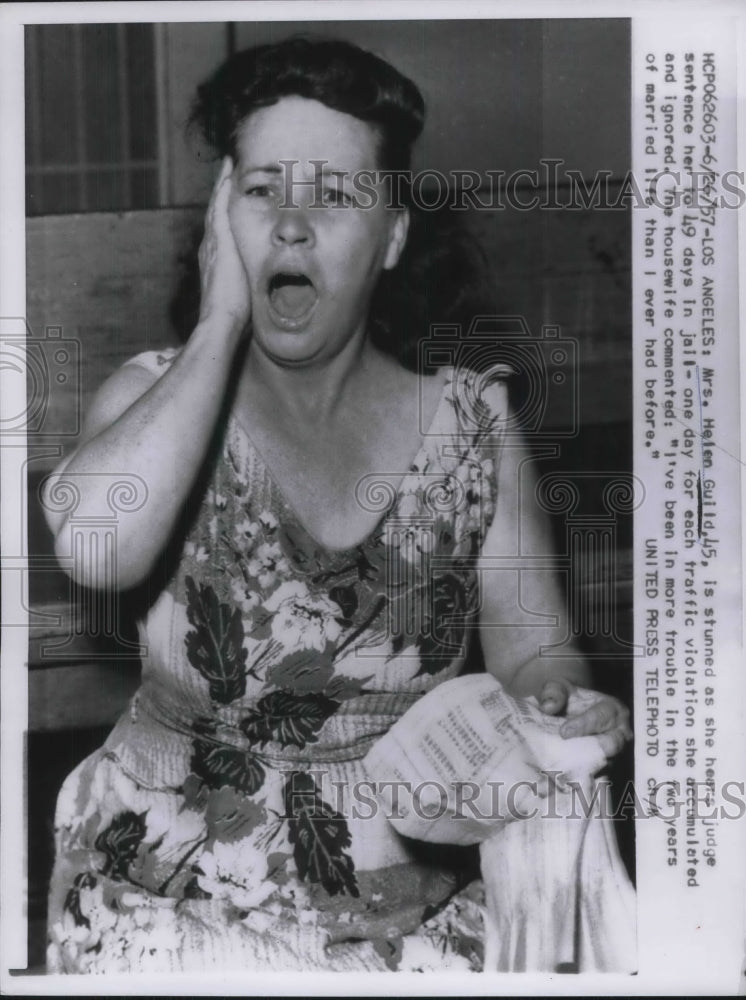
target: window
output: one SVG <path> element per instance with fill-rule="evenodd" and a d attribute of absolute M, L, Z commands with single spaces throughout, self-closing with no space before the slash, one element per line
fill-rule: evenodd
<path fill-rule="evenodd" d="M 160 204 L 162 184 L 159 168 L 158 107 L 155 28 L 153 24 L 110 24 L 28 25 L 25 36 L 26 70 L 26 209 L 28 215 L 151 208 Z"/>

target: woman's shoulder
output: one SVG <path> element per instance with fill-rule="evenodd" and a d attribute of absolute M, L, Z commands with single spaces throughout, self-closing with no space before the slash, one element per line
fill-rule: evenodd
<path fill-rule="evenodd" d="M 510 418 L 508 380 L 514 373 L 508 364 L 500 363 L 484 367 L 453 366 L 443 370 L 446 381 L 446 396 L 451 421 L 461 433 L 481 436 L 492 433 L 501 434 Z"/>
<path fill-rule="evenodd" d="M 428 374 L 416 372 L 393 365 L 386 379 L 383 400 L 407 400 L 405 406 L 415 408 L 420 434 L 437 439 L 444 436 L 451 442 L 455 434 L 460 440 L 477 438 L 481 441 L 493 434 L 499 438 L 510 420 L 508 380 L 515 373 L 509 365 L 501 362 L 486 366 L 445 365 Z M 409 413 L 409 409 L 392 405 L 392 412 Z"/>

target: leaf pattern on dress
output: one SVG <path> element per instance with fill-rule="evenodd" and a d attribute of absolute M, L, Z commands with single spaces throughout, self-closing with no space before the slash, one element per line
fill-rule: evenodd
<path fill-rule="evenodd" d="M 365 692 L 365 685 L 369 683 L 375 679 L 375 675 L 371 674 L 360 678 L 350 677 L 340 673 L 334 675 L 325 688 L 324 693 L 327 697 L 340 703 L 358 697 Z"/>
<path fill-rule="evenodd" d="M 325 722 L 339 707 L 339 703 L 323 694 L 314 692 L 299 695 L 283 690 L 272 692 L 260 699 L 256 708 L 241 720 L 240 727 L 249 740 L 262 744 L 275 741 L 286 747 L 291 746 L 302 748 L 309 743 L 317 742 L 319 732 Z"/>
<path fill-rule="evenodd" d="M 301 880 L 320 884 L 329 895 L 346 894 L 358 898 L 359 892 L 352 859 L 345 849 L 351 846 L 351 837 L 345 818 L 329 806 L 322 798 L 311 775 L 303 772 L 292 772 L 284 785 L 285 814 L 288 819 L 288 839 L 293 848 L 293 856 Z"/>
<path fill-rule="evenodd" d="M 165 833 L 146 848 L 139 851 L 137 856 L 131 863 L 129 867 L 129 879 L 141 886 L 155 890 L 162 879 L 164 864 L 164 860 L 159 852 L 165 838 Z"/>
<path fill-rule="evenodd" d="M 259 641 L 265 640 L 271 638 L 271 625 L 274 615 L 260 607 L 254 611 L 250 635 L 252 639 Z"/>
<path fill-rule="evenodd" d="M 283 553 L 293 567 L 304 575 L 312 572 L 324 563 L 323 554 L 316 543 L 299 527 L 291 523 L 281 523 L 277 535 L 279 544 Z"/>
<path fill-rule="evenodd" d="M 368 677 L 358 651 L 380 646 L 387 663 L 386 692 L 410 694 L 413 670 L 427 676 L 413 687 L 427 690 L 454 669 L 477 603 L 477 579 L 473 566 L 494 513 L 497 485 L 493 463 L 500 431 L 489 412 L 471 404 L 472 393 L 454 382 L 446 399 L 456 431 L 429 443 L 400 493 L 399 514 L 425 530 L 413 533 L 409 545 L 391 545 L 386 531 L 391 511 L 363 543 L 343 552 L 330 552 L 312 540 L 248 461 L 234 460 L 228 448 L 215 467 L 208 493 L 184 547 L 184 558 L 167 589 L 175 601 L 178 650 L 162 642 L 163 657 L 154 670 L 191 675 L 183 690 L 204 686 L 199 710 L 191 702 L 176 706 L 190 731 L 178 765 L 186 776 L 167 841 L 145 829 L 146 813 L 119 811 L 132 805 L 128 777 L 123 798 L 116 779 L 103 790 L 93 767 L 75 780 L 61 823 L 67 853 L 81 857 L 55 898 L 52 928 L 63 950 L 87 972 L 111 967 L 113 950 L 131 946 L 133 933 L 182 946 L 185 923 L 203 907 L 149 907 L 146 926 L 132 930 L 134 916 L 151 893 L 172 899 L 213 900 L 205 908 L 217 914 L 226 899 L 236 900 L 225 921 L 240 920 L 250 912 L 260 934 L 281 907 L 283 919 L 317 921 L 319 897 L 329 893 L 324 910 L 374 912 L 380 895 L 354 866 L 351 838 L 363 858 L 366 843 L 329 804 L 309 773 L 285 774 L 261 752 L 268 740 L 287 748 L 290 761 L 300 749 L 312 761 L 325 724 L 351 698 L 382 690 L 381 672 Z M 371 932 L 372 945 L 390 968 L 396 967 L 402 951 L 394 917 L 391 924 Z M 438 939 L 428 927 L 427 940 L 450 947 L 465 936 L 444 923 Z M 438 506 L 427 506 L 425 488 L 435 474 L 444 478 Z M 431 574 L 428 561 L 432 555 L 452 561 L 448 570 Z M 102 757 L 119 777 L 117 754 L 107 751 Z M 138 809 L 148 804 L 148 786 L 138 790 Z M 464 488 L 447 503 L 446 490 L 457 482 Z M 196 720 L 208 693 L 213 704 Z M 470 409 L 460 420 L 459 407 Z"/>
<path fill-rule="evenodd" d="M 74 880 L 73 885 L 66 895 L 63 906 L 64 910 L 70 912 L 73 917 L 75 923 L 78 927 L 82 926 L 90 930 L 91 926 L 90 919 L 82 912 L 80 902 L 80 893 L 81 889 L 94 889 L 97 883 L 95 877 L 89 873 L 85 872 L 77 875 Z"/>
<path fill-rule="evenodd" d="M 460 652 L 463 644 L 465 631 L 465 618 L 468 606 L 466 582 L 461 574 L 451 571 L 433 575 L 431 586 L 429 607 L 424 608 L 424 618 L 422 628 L 415 642 L 420 654 L 420 668 L 416 676 L 424 674 L 434 674 L 447 667 Z"/>
<path fill-rule="evenodd" d="M 453 520 L 440 515 L 435 520 L 433 527 L 433 537 L 435 541 L 435 548 L 439 556 L 449 556 L 453 553 L 456 542 Z"/>
<path fill-rule="evenodd" d="M 356 569 L 359 581 L 367 587 L 373 593 L 378 594 L 384 591 L 386 586 L 388 550 L 383 543 L 380 532 L 369 545 L 361 546 L 357 549 Z"/>
<path fill-rule="evenodd" d="M 94 845 L 96 850 L 104 854 L 106 859 L 102 874 L 118 880 L 127 880 L 129 866 L 135 859 L 146 832 L 146 812 L 138 813 L 128 810 L 116 815 L 111 822 L 97 837 Z"/>
<path fill-rule="evenodd" d="M 300 694 L 320 692 L 325 689 L 333 674 L 332 649 L 331 644 L 322 651 L 315 649 L 295 649 L 270 668 L 267 673 L 267 682 L 279 688 L 292 689 Z"/>
<path fill-rule="evenodd" d="M 246 666 L 247 651 L 243 646 L 244 632 L 240 610 L 220 601 L 211 585 L 197 585 L 191 575 L 185 578 L 187 597 L 187 618 L 193 629 L 186 634 L 185 641 L 187 656 L 191 664 L 208 681 L 211 700 L 226 705 L 243 696 L 246 689 Z"/>
<path fill-rule="evenodd" d="M 343 618 L 347 625 L 351 624 L 359 603 L 355 585 L 339 585 L 332 587 L 329 591 L 329 596 L 331 600 L 338 604 L 342 612 Z"/>
<path fill-rule="evenodd" d="M 191 771 L 211 789 L 218 789 L 228 786 L 250 795 L 255 794 L 264 783 L 265 771 L 262 763 L 255 753 L 218 742 L 215 737 L 215 729 L 207 726 L 203 720 L 197 720 L 194 724 L 197 735 L 192 744 L 193 751 L 190 761 Z"/>
<path fill-rule="evenodd" d="M 403 943 L 401 934 L 393 935 L 389 937 L 374 938 L 371 942 L 375 951 L 383 958 L 387 968 L 391 971 L 397 971 L 402 957 L 403 947 Z"/>
<path fill-rule="evenodd" d="M 196 873 L 184 884 L 183 895 L 184 899 L 201 900 L 210 899 L 212 894 L 205 890 L 199 885 Z"/>
<path fill-rule="evenodd" d="M 266 819 L 266 812 L 264 808 L 231 786 L 224 786 L 210 791 L 205 812 L 205 820 L 208 832 L 208 849 L 213 842 L 230 843 L 243 839 Z"/>

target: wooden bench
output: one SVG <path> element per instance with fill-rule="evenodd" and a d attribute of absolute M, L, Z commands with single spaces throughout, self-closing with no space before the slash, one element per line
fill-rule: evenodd
<path fill-rule="evenodd" d="M 138 685 L 139 671 L 135 635 L 123 617 L 115 637 L 92 629 L 86 603 L 54 561 L 52 540 L 40 510 L 38 485 L 77 438 L 81 418 L 95 390 L 107 376 L 132 355 L 178 342 L 167 318 L 183 255 L 201 226 L 202 210 L 188 208 L 117 214 L 70 215 L 29 219 L 27 230 L 27 318 L 32 354 L 49 362 L 47 376 L 30 385 L 30 398 L 42 405 L 43 416 L 29 435 L 30 642 L 29 657 L 29 828 L 29 913 L 36 931 L 30 946 L 30 963 L 40 962 L 46 889 L 51 859 L 52 811 L 60 781 L 77 762 L 99 743 Z M 469 221 L 487 248 L 502 301 L 509 294 L 512 313 L 524 315 L 534 333 L 545 323 L 556 325 L 579 344 L 580 432 L 562 440 L 562 469 L 616 472 L 631 468 L 630 425 L 631 420 L 629 218 L 625 213 L 562 212 L 526 213 L 478 213 Z M 618 518 L 613 584 L 620 635 L 631 636 L 631 518 Z M 631 692 L 629 660 L 599 661 L 599 686 L 628 698 Z M 609 566 L 597 562 L 588 579 L 577 582 L 592 604 L 608 591 Z M 565 521 L 557 518 L 557 544 L 564 545 Z"/>

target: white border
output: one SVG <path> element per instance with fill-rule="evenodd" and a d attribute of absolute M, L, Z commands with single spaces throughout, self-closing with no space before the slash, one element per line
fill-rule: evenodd
<path fill-rule="evenodd" d="M 24 743 L 27 724 L 27 628 L 20 626 L 7 627 L 6 622 L 23 622 L 26 618 L 27 596 L 26 573 L 2 572 L 2 632 L 0 648 L 0 750 L 2 769 L 0 816 L 6 819 L 0 826 L 0 883 L 4 902 L 0 912 L 0 938 L 5 961 L 26 966 L 25 926 L 25 867 L 18 863 L 25 854 L 22 825 L 24 792 Z M 0 12 L 0 117 L 3 127 L 0 167 L 0 317 L 25 317 L 24 121 L 22 104 L 17 100 L 24 88 L 23 27 L 10 21 L 5 12 Z M 0 548 L 5 566 L 9 558 L 25 555 L 25 544 L 21 539 L 25 505 L 25 446 L 22 439 L 13 439 L 13 447 L 0 446 L 0 483 L 2 502 L 0 506 Z M 4 391 L 0 391 L 0 413 L 6 421 L 25 412 L 25 380 L 19 372 L 0 370 Z M 0 337 L 23 334 L 22 323 L 12 323 L 0 318 Z"/>

